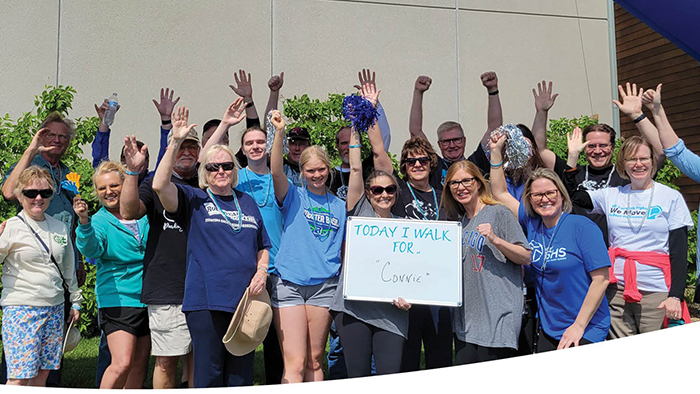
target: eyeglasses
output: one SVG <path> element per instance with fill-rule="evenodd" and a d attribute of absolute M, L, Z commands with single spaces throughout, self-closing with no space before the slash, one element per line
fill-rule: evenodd
<path fill-rule="evenodd" d="M 59 134 L 51 133 L 44 136 L 50 141 L 52 141 L 56 139 L 57 138 L 61 141 L 66 142 L 64 141 L 68 141 L 69 137 L 70 136 L 63 134 Z"/>
<path fill-rule="evenodd" d="M 234 162 L 224 162 L 222 163 L 207 163 L 205 166 L 205 170 L 209 172 L 218 172 L 221 167 L 225 171 L 229 171 L 234 170 L 235 166 Z"/>
<path fill-rule="evenodd" d="M 466 137 L 460 137 L 456 138 L 442 140 L 437 141 L 442 146 L 446 146 L 444 147 L 451 145 L 451 144 L 458 145 L 462 144 L 465 138 Z"/>
<path fill-rule="evenodd" d="M 397 186 L 395 185 L 390 185 L 385 187 L 379 186 L 371 186 L 370 188 L 370 192 L 374 195 L 378 196 L 384 193 L 385 191 L 388 195 L 392 195 L 396 194 L 397 190 Z"/>
<path fill-rule="evenodd" d="M 415 165 L 418 161 L 421 165 L 425 165 L 431 162 L 431 161 L 430 157 L 418 157 L 414 158 L 407 158 L 402 161 L 408 165 Z"/>
<path fill-rule="evenodd" d="M 647 165 L 651 163 L 651 157 L 640 157 L 638 158 L 627 158 L 625 159 L 625 163 L 630 164 L 635 164 L 638 162 L 642 164 Z"/>
<path fill-rule="evenodd" d="M 613 145 L 609 143 L 602 143 L 600 144 L 590 144 L 586 146 L 586 150 L 591 151 L 592 151 L 598 148 L 602 150 L 608 149 Z"/>
<path fill-rule="evenodd" d="M 531 193 L 529 198 L 533 201 L 537 202 L 542 201 L 544 197 L 551 201 L 555 199 L 557 196 L 559 192 L 558 190 L 551 190 L 541 193 Z"/>
<path fill-rule="evenodd" d="M 22 190 L 22 194 L 26 197 L 30 199 L 34 199 L 39 195 L 44 199 L 46 199 L 52 196 L 54 192 L 52 189 L 43 189 L 39 190 L 35 189 L 24 189 L 26 190 Z"/>
<path fill-rule="evenodd" d="M 476 178 L 474 177 L 470 177 L 472 178 L 467 178 L 460 180 L 453 180 L 448 182 L 449 187 L 455 189 L 456 189 L 461 185 L 466 188 L 470 187 L 471 186 L 475 183 Z"/>

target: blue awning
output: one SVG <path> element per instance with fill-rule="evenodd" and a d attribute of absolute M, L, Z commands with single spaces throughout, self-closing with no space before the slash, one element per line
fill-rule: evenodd
<path fill-rule="evenodd" d="M 623 8 L 690 55 L 700 62 L 700 0 L 614 0 Z"/>

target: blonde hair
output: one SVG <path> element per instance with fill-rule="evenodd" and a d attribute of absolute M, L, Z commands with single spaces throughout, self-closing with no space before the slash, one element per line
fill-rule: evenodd
<path fill-rule="evenodd" d="M 332 182 L 333 173 L 331 171 L 331 163 L 327 153 L 321 146 L 317 145 L 312 145 L 305 149 L 301 154 L 299 160 L 299 168 L 302 173 L 304 165 L 313 158 L 319 159 L 328 169 L 328 178 L 326 182 L 327 184 Z M 301 174 L 303 178 L 303 173 Z"/>
<path fill-rule="evenodd" d="M 478 185 L 478 197 L 481 202 L 487 205 L 492 205 L 501 204 L 493 196 L 481 172 L 475 164 L 467 160 L 462 160 L 451 165 L 447 171 L 441 197 L 441 207 L 445 208 L 449 219 L 458 219 L 465 211 L 461 203 L 457 202 L 452 193 L 449 183 L 454 177 L 456 172 L 462 170 L 467 172 L 473 176 Z"/>
<path fill-rule="evenodd" d="M 652 179 L 655 175 L 657 170 L 657 158 L 653 147 L 649 141 L 640 136 L 631 136 L 623 142 L 617 154 L 615 168 L 619 175 L 624 179 L 630 179 L 625 170 L 625 161 L 638 151 L 640 146 L 647 146 L 651 153 L 651 163 L 650 176 Z"/>
<path fill-rule="evenodd" d="M 537 168 L 526 181 L 523 193 L 522 205 L 524 203 L 524 208 L 527 215 L 532 217 L 539 216 L 534 210 L 530 200 L 532 183 L 538 179 L 548 179 L 554 184 L 562 198 L 562 212 L 570 213 L 572 209 L 572 202 L 562 182 L 557 174 L 553 171 L 547 168 Z"/>
<path fill-rule="evenodd" d="M 38 166 L 34 165 L 27 168 L 21 172 L 19 176 L 15 187 L 13 193 L 18 200 L 22 191 L 26 186 L 35 181 L 43 179 L 47 180 L 50 189 L 55 192 L 55 184 L 53 178 L 49 172 L 45 169 Z"/>
<path fill-rule="evenodd" d="M 227 145 L 217 144 L 210 147 L 204 154 L 201 160 L 198 172 L 198 179 L 200 189 L 206 189 L 209 185 L 207 181 L 207 172 L 205 167 L 211 157 L 218 152 L 223 151 L 230 155 L 231 160 L 234 164 L 234 168 L 232 171 L 232 180 L 231 187 L 234 188 L 238 185 L 238 170 L 240 166 L 235 156 L 232 151 Z"/>
<path fill-rule="evenodd" d="M 96 168 L 92 178 L 93 184 L 94 186 L 98 177 L 107 173 L 113 172 L 117 173 L 122 183 L 125 179 L 126 173 L 125 168 L 122 164 L 112 161 L 103 161 Z"/>

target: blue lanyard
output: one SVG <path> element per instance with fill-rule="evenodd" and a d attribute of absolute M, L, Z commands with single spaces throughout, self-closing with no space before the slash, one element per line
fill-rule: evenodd
<path fill-rule="evenodd" d="M 237 233 L 241 231 L 242 227 L 242 212 L 236 195 L 235 190 L 231 189 L 234 200 L 238 213 L 238 225 L 236 228 L 231 222 L 226 214 L 220 207 L 214 195 L 208 187 L 207 192 L 210 198 L 214 203 L 216 207 L 234 232 Z"/>
<path fill-rule="evenodd" d="M 318 239 L 323 242 L 330 235 L 331 229 L 330 225 L 331 215 L 330 199 L 327 190 L 326 193 L 328 210 L 329 220 L 328 232 L 324 235 L 322 235 L 322 230 L 318 224 L 315 218 L 315 214 L 313 209 L 313 205 L 311 201 L 311 196 L 310 198 L 308 187 L 305 187 L 310 213 L 312 217 L 314 226 L 314 231 L 319 230 Z"/>
<path fill-rule="evenodd" d="M 433 197 L 434 201 L 434 205 L 436 212 L 436 218 L 434 219 L 429 219 L 425 213 L 424 212 L 421 206 L 420 200 L 418 200 L 414 192 L 412 187 L 409 182 L 406 182 L 407 185 L 412 195 L 413 199 L 417 202 L 416 206 L 417 206 L 423 218 L 422 220 L 437 220 L 437 213 L 438 205 L 436 196 L 434 188 L 431 185 L 431 190 Z"/>

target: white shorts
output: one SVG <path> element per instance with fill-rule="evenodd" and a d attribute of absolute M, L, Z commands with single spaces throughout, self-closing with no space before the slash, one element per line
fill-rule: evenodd
<path fill-rule="evenodd" d="M 153 356 L 178 356 L 185 355 L 191 352 L 192 348 L 191 339 L 181 304 L 170 304 L 168 305 L 148 305 L 148 310 L 149 324 L 151 332 L 151 352 Z"/>

